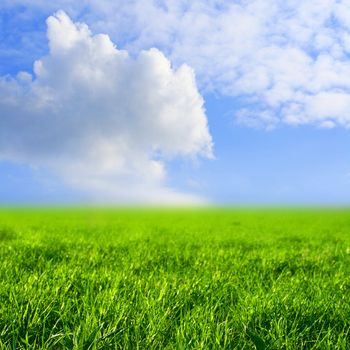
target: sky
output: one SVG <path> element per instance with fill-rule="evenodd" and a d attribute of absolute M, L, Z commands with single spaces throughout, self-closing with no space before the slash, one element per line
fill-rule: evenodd
<path fill-rule="evenodd" d="M 140 204 L 329 205 L 350 205 L 350 0 L 293 1 L 265 0 L 218 1 L 210 0 L 140 0 L 136 1 L 106 0 L 58 0 L 53 3 L 42 0 L 2 0 L 0 4 L 0 205 L 93 203 Z"/>

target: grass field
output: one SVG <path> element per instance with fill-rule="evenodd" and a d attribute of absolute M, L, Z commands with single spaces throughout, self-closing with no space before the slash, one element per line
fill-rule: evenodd
<path fill-rule="evenodd" d="M 350 349 L 350 210 L 196 210 L 186 211 L 61 209 L 49 210 L 1 209 L 0 215 L 0 349 L 259 349 Z"/>

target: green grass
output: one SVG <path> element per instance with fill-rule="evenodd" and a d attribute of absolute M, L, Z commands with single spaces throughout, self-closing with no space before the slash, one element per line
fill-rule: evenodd
<path fill-rule="evenodd" d="M 350 349 L 350 210 L 225 210 L 159 211 L 66 209 L 44 210 L 19 210 L 1 209 L 0 215 L 0 349 L 259 349 Z"/>

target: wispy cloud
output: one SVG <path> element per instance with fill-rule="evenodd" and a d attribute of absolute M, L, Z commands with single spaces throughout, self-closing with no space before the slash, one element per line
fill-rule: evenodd
<path fill-rule="evenodd" d="M 121 15 L 133 20 L 133 41 L 126 44 L 130 49 L 135 50 L 156 45 L 168 52 L 173 61 L 178 63 L 185 62 L 194 67 L 202 91 L 214 91 L 244 100 L 246 107 L 236 115 L 240 122 L 255 126 L 274 127 L 281 123 L 297 125 L 304 124 L 313 124 L 321 127 L 342 126 L 347 128 L 350 124 L 350 64 L 349 60 L 350 46 L 350 2 L 346 0 L 341 1 L 329 0 L 322 1 L 314 0 L 305 2 L 301 1 L 252 0 L 252 1 L 183 1 L 177 2 L 171 1 L 155 2 L 141 1 L 136 5 L 128 5 L 121 14 L 114 10 L 112 16 L 108 14 L 114 4 L 105 0 L 105 18 L 112 20 L 116 23 L 115 28 L 131 26 Z M 106 25 L 113 32 L 113 25 L 108 20 Z M 147 21 L 152 17 L 158 21 Z"/>

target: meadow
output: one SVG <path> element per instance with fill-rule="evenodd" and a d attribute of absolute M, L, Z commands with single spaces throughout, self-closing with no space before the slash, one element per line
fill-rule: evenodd
<path fill-rule="evenodd" d="M 248 209 L 149 210 L 123 209 L 2 209 L 0 214 L 0 349 L 266 349 L 350 349 L 350 210 L 342 209 L 297 210 Z"/>

